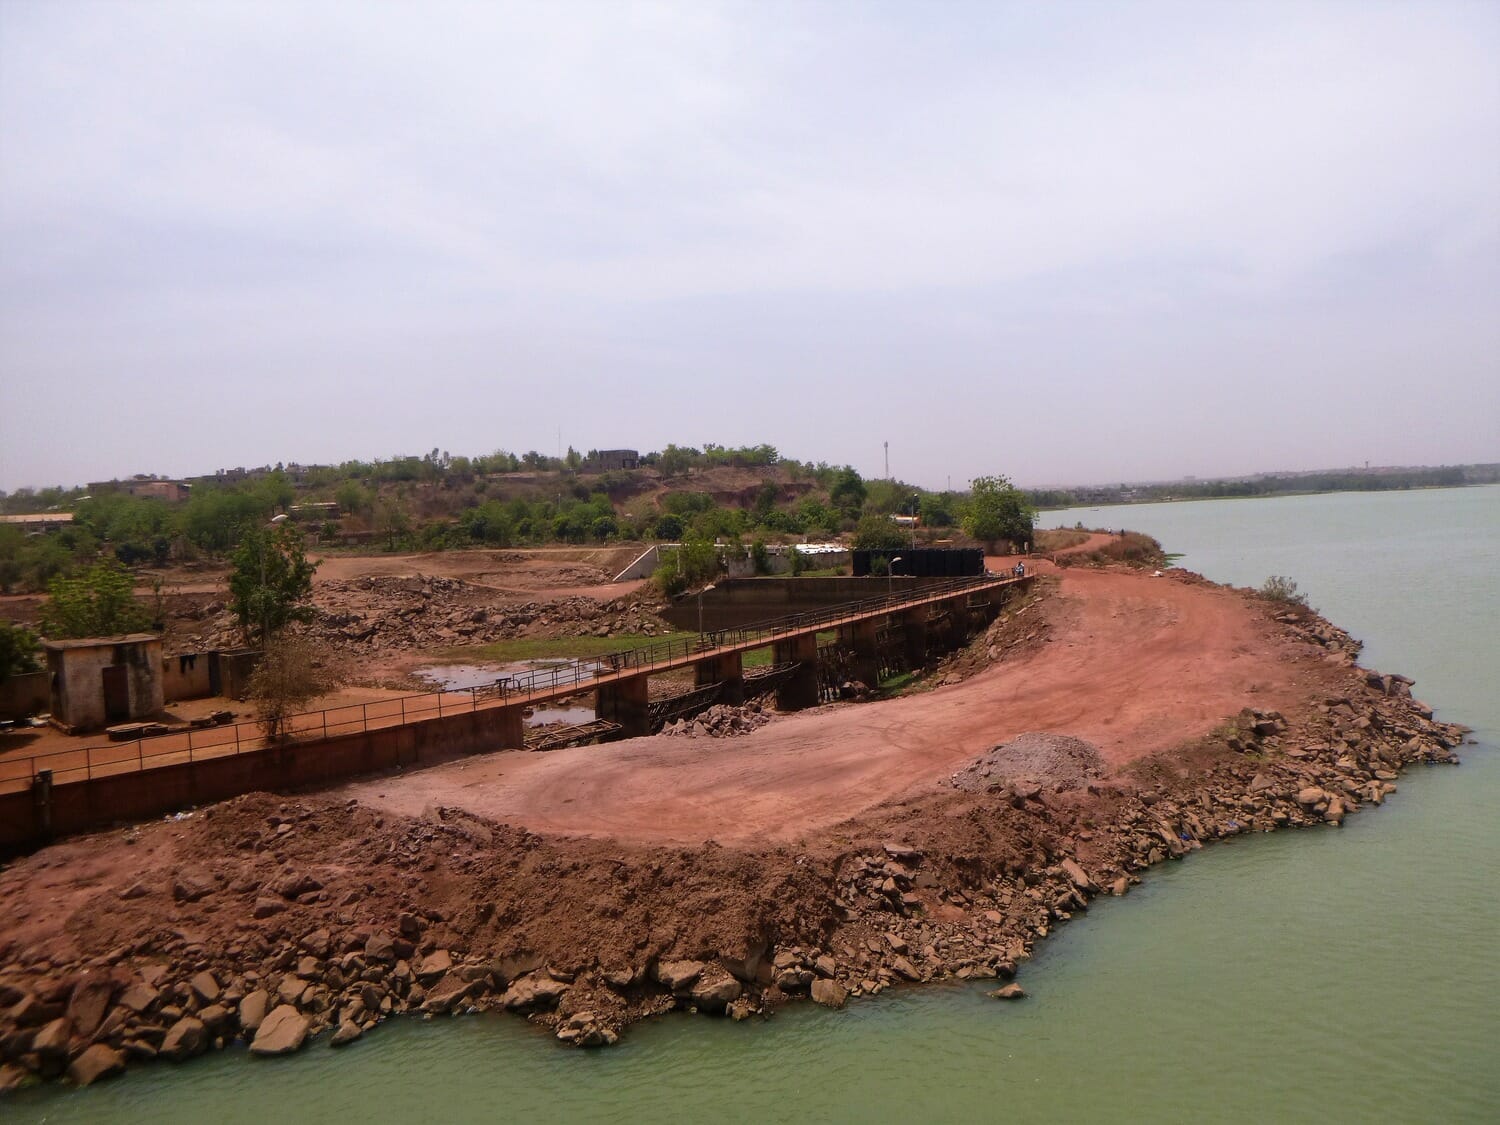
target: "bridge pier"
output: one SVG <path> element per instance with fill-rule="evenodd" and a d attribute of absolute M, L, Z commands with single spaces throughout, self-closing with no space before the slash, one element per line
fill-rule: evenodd
<path fill-rule="evenodd" d="M 596 717 L 619 724 L 626 738 L 649 734 L 649 704 L 648 675 L 643 673 L 600 684 L 596 691 Z"/>
<path fill-rule="evenodd" d="M 880 679 L 880 665 L 877 639 L 878 619 L 872 618 L 854 622 L 839 628 L 839 640 L 853 652 L 852 671 L 855 679 L 871 688 L 877 687 Z"/>
<path fill-rule="evenodd" d="M 721 702 L 736 705 L 744 702 L 743 656 L 739 651 L 710 657 L 694 665 L 695 686 L 700 688 L 718 684 L 723 685 L 719 698 Z"/>
<path fill-rule="evenodd" d="M 912 608 L 902 613 L 898 619 L 907 665 L 912 670 L 920 669 L 926 663 L 928 652 L 928 629 L 929 607 L 924 605 Z"/>
<path fill-rule="evenodd" d="M 779 710 L 795 710 L 815 706 L 819 703 L 819 690 L 817 670 L 817 634 L 813 632 L 773 642 L 773 661 L 778 664 L 794 663 L 798 665 L 777 689 L 776 702 Z"/>

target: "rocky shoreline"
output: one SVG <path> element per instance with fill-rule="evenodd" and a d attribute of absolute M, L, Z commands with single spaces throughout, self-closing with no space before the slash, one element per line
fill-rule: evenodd
<path fill-rule="evenodd" d="M 320 1036 L 341 1047 L 403 1012 L 439 1016 L 496 1008 L 520 1013 L 567 1044 L 606 1046 L 631 1022 L 677 1008 L 750 1019 L 802 998 L 834 1007 L 897 985 L 948 978 L 1010 980 L 1037 942 L 1100 894 L 1125 894 L 1151 865 L 1182 857 L 1216 839 L 1281 828 L 1332 825 L 1394 793 L 1400 771 L 1419 763 L 1451 763 L 1467 729 L 1438 721 L 1410 692 L 1411 681 L 1358 668 L 1358 642 L 1312 612 L 1259 603 L 1276 628 L 1303 645 L 1318 686 L 1298 715 L 1246 708 L 1209 736 L 1106 777 L 975 774 L 878 808 L 794 849 L 665 848 L 546 837 L 442 807 L 405 819 L 325 796 L 245 795 L 186 817 L 60 843 L 0 871 L 0 897 L 15 908 L 0 944 L 0 1091 L 57 1078 L 83 1085 L 152 1059 L 179 1061 L 241 1042 L 257 1055 L 289 1054 Z M 88 891 L 61 924 L 46 915 L 57 908 L 29 886 L 65 865 L 83 872 Z"/>

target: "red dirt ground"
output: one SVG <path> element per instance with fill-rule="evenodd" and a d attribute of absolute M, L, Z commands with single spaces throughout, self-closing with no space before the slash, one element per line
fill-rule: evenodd
<path fill-rule="evenodd" d="M 728 740 L 657 737 L 542 754 L 504 753 L 468 759 L 403 777 L 351 784 L 344 792 L 367 804 L 409 814 L 442 804 L 540 832 L 664 843 L 791 841 L 934 781 L 998 743 L 1029 730 L 1065 733 L 1090 741 L 1116 766 L 1206 733 L 1251 701 L 1261 708 L 1291 710 L 1302 700 L 1295 654 L 1234 593 L 1181 578 L 1155 578 L 1121 571 L 1062 571 L 1059 592 L 1048 605 L 1052 629 L 1047 642 L 1022 659 L 997 665 L 962 683 L 887 702 L 826 707 L 785 716 L 749 736 Z"/>

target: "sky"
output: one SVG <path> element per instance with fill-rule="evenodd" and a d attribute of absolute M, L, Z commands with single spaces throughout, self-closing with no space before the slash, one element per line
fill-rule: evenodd
<path fill-rule="evenodd" d="M 935 489 L 998 472 L 1032 487 L 1349 466 L 1500 462 L 1500 2 L 973 2 L 395 3 L 0 0 L 0 489 L 408 454 L 772 443 L 787 457 L 853 465 L 868 477 L 891 475 Z"/>

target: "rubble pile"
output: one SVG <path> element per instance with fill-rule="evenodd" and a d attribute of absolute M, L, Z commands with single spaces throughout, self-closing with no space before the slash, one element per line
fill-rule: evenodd
<path fill-rule="evenodd" d="M 772 714 L 757 701 L 751 701 L 741 705 L 715 704 L 691 719 L 680 719 L 665 725 L 660 733 L 668 736 L 689 737 L 729 737 L 747 734 L 771 721 Z"/>
<path fill-rule="evenodd" d="M 420 577 L 369 577 L 320 583 L 314 597 L 315 616 L 307 630 L 314 639 L 337 648 L 352 649 L 366 655 L 376 652 L 415 651 L 528 637 L 637 635 L 664 635 L 672 631 L 640 594 L 605 603 L 583 595 L 547 601 L 503 602 L 494 592 L 458 579 L 424 575 Z M 213 602 L 194 612 L 203 625 L 180 641 L 184 647 L 202 649 L 231 646 L 239 641 L 238 627 L 224 602 Z"/>

